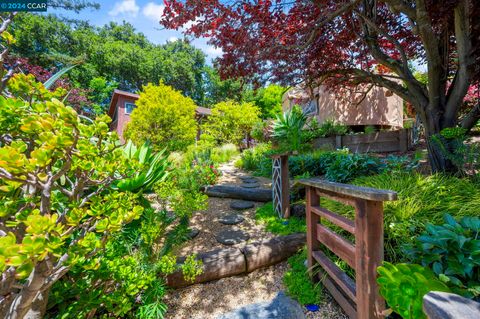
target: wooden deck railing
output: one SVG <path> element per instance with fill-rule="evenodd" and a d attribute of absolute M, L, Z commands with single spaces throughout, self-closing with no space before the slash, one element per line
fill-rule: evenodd
<path fill-rule="evenodd" d="M 395 192 L 335 183 L 313 178 L 300 180 L 298 183 L 306 186 L 308 268 L 313 276 L 312 267 L 317 264 L 321 266 L 319 278 L 332 295 L 350 318 L 366 319 L 383 318 L 382 313 L 385 308 L 385 303 L 379 292 L 376 280 L 377 275 L 376 270 L 383 260 L 384 255 L 383 236 L 383 202 L 398 199 Z M 355 210 L 355 220 L 351 220 L 326 209 L 321 206 L 321 198 L 326 198 L 352 206 Z M 355 278 L 353 279 L 344 272 L 331 260 L 327 257 L 321 248 L 326 248 L 333 252 L 355 270 Z M 355 243 L 349 241 L 322 224 L 322 220 L 326 220 L 354 235 Z"/>

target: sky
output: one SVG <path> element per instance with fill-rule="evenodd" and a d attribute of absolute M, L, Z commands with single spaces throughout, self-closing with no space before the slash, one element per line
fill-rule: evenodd
<path fill-rule="evenodd" d="M 62 16 L 71 17 L 88 21 L 94 25 L 101 26 L 112 21 L 120 23 L 124 21 L 131 23 L 138 31 L 143 33 L 152 43 L 161 44 L 183 38 L 181 31 L 169 30 L 165 30 L 159 23 L 164 7 L 163 0 L 101 0 L 95 0 L 101 6 L 99 10 L 87 9 L 83 10 L 78 14 L 71 12 L 56 10 L 49 10 L 48 12 L 61 14 Z M 192 44 L 203 51 L 207 56 L 209 62 L 221 54 L 221 49 L 211 46 L 207 44 L 207 39 L 201 38 L 192 40 Z"/>

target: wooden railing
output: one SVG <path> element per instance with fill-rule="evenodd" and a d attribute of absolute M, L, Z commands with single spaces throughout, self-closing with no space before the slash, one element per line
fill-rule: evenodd
<path fill-rule="evenodd" d="M 382 313 L 385 308 L 385 303 L 379 292 L 376 280 L 376 270 L 383 260 L 384 255 L 383 236 L 383 202 L 397 199 L 396 192 L 329 182 L 319 179 L 303 179 L 298 182 L 306 187 L 307 237 L 308 259 L 308 266 L 312 276 L 316 271 L 311 270 L 317 264 L 321 266 L 319 278 L 332 295 L 350 318 L 366 319 L 383 318 Z M 321 206 L 321 198 L 326 198 L 352 206 L 355 210 L 355 220 L 351 220 L 326 209 Z M 322 250 L 326 248 L 333 252 L 355 270 L 355 278 L 353 279 L 340 269 Z M 355 243 L 349 241 L 321 223 L 323 219 L 337 226 L 354 235 Z"/>

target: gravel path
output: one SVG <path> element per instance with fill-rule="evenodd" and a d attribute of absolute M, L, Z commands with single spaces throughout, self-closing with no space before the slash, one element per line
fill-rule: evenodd
<path fill-rule="evenodd" d="M 272 300 L 279 291 L 285 291 L 282 281 L 284 272 L 289 268 L 286 261 L 276 265 L 247 274 L 225 278 L 207 283 L 194 285 L 189 287 L 169 291 L 165 300 L 168 307 L 166 318 L 179 319 L 214 319 L 219 315 L 249 304 Z M 237 227 L 250 235 L 249 242 L 276 237 L 272 234 L 265 231 L 263 226 L 256 224 L 254 219 L 256 207 L 263 203 L 256 203 L 254 208 L 239 212 L 246 219 L 241 223 L 235 226 L 223 225 L 216 219 L 234 211 L 230 208 L 231 199 L 215 198 L 208 198 L 208 210 L 195 212 L 191 220 L 191 226 L 200 230 L 199 235 L 186 243 L 177 251 L 178 255 L 186 255 L 197 252 L 204 252 L 219 248 L 226 247 L 216 241 L 215 236 L 219 231 Z M 307 319 L 332 318 L 347 318 L 339 309 L 337 305 L 328 294 L 324 294 L 326 299 L 320 302 L 320 311 L 313 313 L 305 310 Z M 219 184 L 234 184 L 238 185 L 242 183 L 239 177 L 248 175 L 240 170 L 235 168 L 232 162 L 219 166 L 224 175 L 219 179 Z M 259 181 L 260 187 L 271 187 L 271 181 L 265 178 L 255 177 Z M 243 246 L 245 242 L 233 246 Z"/>
<path fill-rule="evenodd" d="M 255 212 L 257 207 L 263 205 L 263 203 L 255 203 L 255 207 L 241 211 L 236 211 L 229 207 L 233 199 L 209 197 L 208 202 L 208 209 L 204 211 L 199 211 L 194 213 L 190 221 L 190 227 L 200 229 L 199 235 L 192 240 L 185 243 L 176 253 L 180 255 L 185 255 L 193 253 L 205 252 L 224 247 L 225 246 L 217 242 L 215 238 L 216 234 L 223 230 L 230 229 L 239 229 L 249 234 L 250 238 L 247 243 L 275 237 L 273 234 L 265 231 L 263 226 L 255 223 Z M 249 175 L 234 167 L 233 162 L 219 166 L 222 174 L 217 184 L 239 185 L 243 182 L 239 177 Z M 223 225 L 217 219 L 231 213 L 236 213 L 240 214 L 244 217 L 244 221 L 235 226 Z M 261 177 L 254 177 L 258 180 L 260 187 L 271 188 L 271 180 Z M 231 247 L 238 247 L 244 245 L 244 243 L 239 243 Z"/>

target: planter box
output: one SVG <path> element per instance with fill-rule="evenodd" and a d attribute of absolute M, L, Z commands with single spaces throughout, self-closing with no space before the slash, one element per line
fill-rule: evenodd
<path fill-rule="evenodd" d="M 337 136 L 325 138 L 318 138 L 313 141 L 313 145 L 314 149 L 325 148 L 339 149 L 345 147 L 354 153 L 379 152 L 405 152 L 412 147 L 411 129 L 403 129 L 396 131 L 383 131 L 367 134 Z"/>

